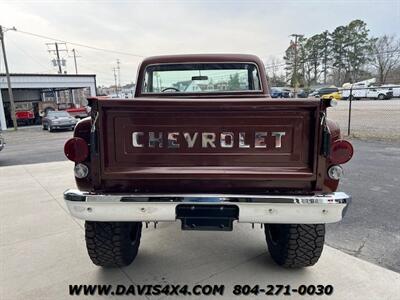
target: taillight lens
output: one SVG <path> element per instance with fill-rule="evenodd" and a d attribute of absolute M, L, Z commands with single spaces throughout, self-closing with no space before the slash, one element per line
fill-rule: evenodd
<path fill-rule="evenodd" d="M 339 180 L 343 175 L 343 168 L 339 165 L 334 165 L 328 169 L 328 175 L 330 179 L 335 180 Z"/>
<path fill-rule="evenodd" d="M 89 170 L 87 166 L 81 163 L 79 163 L 75 165 L 74 170 L 75 177 L 82 179 L 88 176 L 89 172 Z"/>
<path fill-rule="evenodd" d="M 331 147 L 330 159 L 333 164 L 342 164 L 347 162 L 352 158 L 353 154 L 353 147 L 351 143 L 345 140 L 338 140 L 334 142 L 333 143 Z"/>
<path fill-rule="evenodd" d="M 66 157 L 70 160 L 78 163 L 83 161 L 88 157 L 89 151 L 88 145 L 84 139 L 77 137 L 75 137 L 70 139 L 65 143 L 64 148 L 64 152 Z"/>

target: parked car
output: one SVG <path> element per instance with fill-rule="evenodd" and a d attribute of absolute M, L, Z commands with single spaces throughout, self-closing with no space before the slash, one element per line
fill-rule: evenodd
<path fill-rule="evenodd" d="M 358 82 L 360 83 L 348 84 L 344 84 L 342 91 L 342 99 L 346 100 L 350 98 L 350 90 L 351 92 L 351 96 L 354 100 L 365 99 L 375 99 L 380 100 L 391 99 L 393 96 L 393 89 L 388 87 L 381 87 L 373 86 L 369 85 L 369 82 Z"/>
<path fill-rule="evenodd" d="M 282 98 L 293 98 L 294 95 L 293 92 L 289 89 L 284 88 L 282 89 L 284 97 Z"/>
<path fill-rule="evenodd" d="M 319 98 L 324 99 L 331 99 L 340 100 L 342 97 L 342 95 L 340 91 L 339 90 L 328 94 L 324 94 Z"/>
<path fill-rule="evenodd" d="M 65 110 L 70 114 L 70 115 L 76 118 L 84 118 L 88 116 L 88 112 L 90 108 L 84 107 L 72 107 Z"/>
<path fill-rule="evenodd" d="M 309 97 L 320 98 L 325 95 L 333 94 L 334 93 L 338 93 L 339 91 L 340 90 L 336 87 L 326 87 L 318 89 L 313 92 L 309 94 Z"/>
<path fill-rule="evenodd" d="M 42 119 L 42 126 L 43 130 L 47 130 L 51 132 L 58 129 L 66 129 L 73 130 L 78 120 L 70 115 L 68 112 L 64 111 L 48 111 L 47 115 L 43 118 Z"/>
<path fill-rule="evenodd" d="M 88 116 L 88 108 L 86 107 L 77 107 L 75 104 L 71 103 L 62 103 L 58 104 L 58 110 L 62 110 L 67 112 L 72 116 L 76 118 L 84 118 Z"/>
<path fill-rule="evenodd" d="M 123 99 L 89 98 L 89 104 L 93 110 L 90 117 L 79 122 L 72 138 L 67 141 L 64 148 L 65 156 L 75 163 L 74 172 L 76 188 L 65 191 L 64 198 L 69 211 L 74 217 L 85 220 L 85 237 L 89 256 L 94 264 L 105 267 L 122 267 L 130 264 L 138 254 L 143 223 L 180 221 L 182 230 L 232 231 L 236 222 L 264 224 L 266 241 L 271 257 L 277 264 L 292 268 L 309 267 L 317 262 L 323 250 L 326 223 L 339 222 L 346 213 L 351 196 L 336 190 L 343 173 L 342 165 L 351 159 L 353 152 L 351 144 L 340 137 L 340 130 L 336 124 L 325 117 L 331 101 L 316 99 L 270 99 L 264 65 L 258 57 L 251 55 L 225 54 L 175 55 L 151 57 L 142 61 L 138 71 L 135 100 Z M 210 88 L 205 91 L 196 91 L 178 88 L 182 79 L 186 82 L 201 81 Z M 226 85 L 227 80 L 239 72 L 245 80 L 244 85 Z"/>
<path fill-rule="evenodd" d="M 272 87 L 271 90 L 271 97 L 274 98 L 282 98 L 282 90 L 277 88 Z"/>
<path fill-rule="evenodd" d="M 400 84 L 396 85 L 392 84 L 388 84 L 386 85 L 382 85 L 381 88 L 388 88 L 390 92 L 391 90 L 393 94 L 393 97 L 398 98 L 400 98 Z"/>
<path fill-rule="evenodd" d="M 297 93 L 297 97 L 300 98 L 306 98 L 308 97 L 308 93 L 304 90 L 301 89 L 301 91 L 300 89 Z"/>
<path fill-rule="evenodd" d="M 0 129 L 0 151 L 4 149 L 5 145 L 5 140 L 3 136 L 2 137 L 2 133 Z"/>
<path fill-rule="evenodd" d="M 33 108 L 32 102 L 18 102 L 16 103 L 15 104 L 15 113 L 18 124 L 30 125 L 34 125 L 35 116 Z"/>
<path fill-rule="evenodd" d="M 271 97 L 274 98 L 291 98 L 291 91 L 287 89 L 282 88 L 272 87 L 271 90 Z"/>

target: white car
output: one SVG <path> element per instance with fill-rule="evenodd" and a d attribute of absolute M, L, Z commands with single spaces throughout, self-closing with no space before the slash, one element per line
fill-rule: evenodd
<path fill-rule="evenodd" d="M 385 85 L 380 86 L 382 87 L 387 88 L 393 92 L 393 97 L 398 98 L 400 98 L 400 84 L 396 85 L 389 84 Z"/>
<path fill-rule="evenodd" d="M 393 97 L 393 92 L 391 88 L 377 87 L 368 87 L 360 85 L 354 84 L 351 90 L 353 99 L 378 99 L 380 100 L 389 99 Z M 347 100 L 350 96 L 350 89 L 351 88 L 347 87 L 342 89 L 342 99 Z"/>

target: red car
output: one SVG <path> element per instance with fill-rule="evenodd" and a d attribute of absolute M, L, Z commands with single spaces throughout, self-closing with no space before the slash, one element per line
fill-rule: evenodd
<path fill-rule="evenodd" d="M 32 103 L 30 102 L 22 102 L 20 103 L 16 103 L 16 116 L 17 122 L 23 124 L 28 125 L 32 125 L 34 124 L 35 116 Z"/>

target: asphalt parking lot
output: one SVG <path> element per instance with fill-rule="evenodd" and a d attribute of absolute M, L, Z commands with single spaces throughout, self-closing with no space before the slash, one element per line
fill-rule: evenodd
<path fill-rule="evenodd" d="M 3 132 L 6 142 L 6 146 L 4 150 L 0 152 L 0 166 L 6 166 L 24 164 L 42 163 L 56 161 L 65 160 L 65 156 L 63 154 L 63 146 L 65 141 L 74 134 L 70 131 L 64 131 L 50 132 L 42 130 L 42 126 L 30 126 L 28 127 L 20 127 L 17 132 L 10 130 Z"/>

